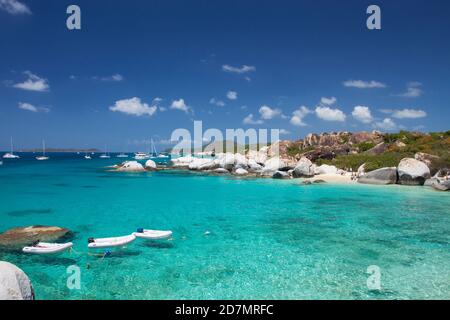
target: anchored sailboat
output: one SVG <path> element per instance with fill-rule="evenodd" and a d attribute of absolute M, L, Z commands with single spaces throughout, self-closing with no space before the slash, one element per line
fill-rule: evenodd
<path fill-rule="evenodd" d="M 100 155 L 100 158 L 106 159 L 110 158 L 110 156 L 107 152 L 107 147 L 105 144 L 105 150 L 104 154 Z"/>
<path fill-rule="evenodd" d="M 43 140 L 43 152 L 42 156 L 39 156 L 35 158 L 39 161 L 49 160 L 49 157 L 45 155 L 45 140 Z"/>
<path fill-rule="evenodd" d="M 11 136 L 10 145 L 10 153 L 7 153 L 3 155 L 3 158 L 6 159 L 18 159 L 21 158 L 17 155 L 14 155 L 13 148 L 13 140 Z"/>

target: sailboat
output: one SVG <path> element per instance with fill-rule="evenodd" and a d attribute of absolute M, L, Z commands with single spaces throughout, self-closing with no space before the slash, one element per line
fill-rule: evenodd
<path fill-rule="evenodd" d="M 91 160 L 92 159 L 90 155 L 89 155 L 87 151 L 86 150 L 84 158 L 88 160 Z"/>
<path fill-rule="evenodd" d="M 49 157 L 45 155 L 45 140 L 43 140 L 43 152 L 42 156 L 38 156 L 35 158 L 39 161 L 49 160 Z"/>
<path fill-rule="evenodd" d="M 129 155 L 122 152 L 120 154 L 115 157 L 119 158 L 128 158 Z"/>
<path fill-rule="evenodd" d="M 107 147 L 105 144 L 105 153 L 99 156 L 101 157 L 98 158 L 102 158 L 105 159 L 110 158 L 110 156 L 107 152 Z"/>
<path fill-rule="evenodd" d="M 156 160 L 162 160 L 169 159 L 170 157 L 169 155 L 161 153 L 158 153 L 155 146 L 153 139 L 151 139 L 152 156 L 151 159 L 155 161 Z"/>
<path fill-rule="evenodd" d="M 10 153 L 7 153 L 3 155 L 3 158 L 6 159 L 18 159 L 21 158 L 17 155 L 14 155 L 13 150 L 13 140 L 11 136 L 10 145 Z"/>

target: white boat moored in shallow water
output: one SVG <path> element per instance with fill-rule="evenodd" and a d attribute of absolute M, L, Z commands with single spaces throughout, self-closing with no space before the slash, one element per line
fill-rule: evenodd
<path fill-rule="evenodd" d="M 142 229 L 140 227 L 137 231 L 132 234 L 138 238 L 142 238 L 151 240 L 155 240 L 168 239 L 172 237 L 172 231 L 152 230 Z"/>
<path fill-rule="evenodd" d="M 58 244 L 60 243 L 51 243 L 39 242 L 33 246 L 25 247 L 21 250 L 25 253 L 36 254 L 55 254 L 63 252 L 72 248 L 73 244 L 72 242 L 64 243 Z"/>
<path fill-rule="evenodd" d="M 43 152 L 42 156 L 38 156 L 35 158 L 39 161 L 49 160 L 49 158 L 50 157 L 46 156 L 45 151 L 45 140 L 43 140 Z"/>
<path fill-rule="evenodd" d="M 13 149 L 13 141 L 11 136 L 10 145 L 10 153 L 7 153 L 3 155 L 3 158 L 6 159 L 17 159 L 21 158 L 19 156 L 14 154 Z"/>
<path fill-rule="evenodd" d="M 119 237 L 103 238 L 89 238 L 88 241 L 88 248 L 94 249 L 97 248 L 104 248 L 121 247 L 126 245 L 130 243 L 136 239 L 136 238 L 133 234 L 131 235 L 123 236 Z"/>

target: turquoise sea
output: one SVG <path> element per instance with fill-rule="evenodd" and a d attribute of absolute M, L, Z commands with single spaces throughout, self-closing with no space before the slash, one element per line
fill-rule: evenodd
<path fill-rule="evenodd" d="M 53 257 L 34 256 L 0 252 L 0 259 L 14 263 L 25 271 L 31 279 L 38 299 L 450 299 L 450 193 L 437 192 L 424 187 L 349 185 L 301 185 L 301 180 L 241 179 L 204 175 L 178 171 L 133 174 L 108 172 L 104 167 L 121 161 L 117 158 L 85 160 L 81 154 L 50 154 L 51 160 L 44 162 L 37 162 L 29 153 L 19 160 L 6 160 L 0 168 L 0 232 L 12 227 L 34 225 L 54 225 L 69 228 L 74 232 L 75 252 Z M 103 259 L 88 254 L 87 237 L 106 237 L 130 234 L 138 227 L 174 230 L 174 241 L 146 242 L 138 239 L 123 250 Z M 81 269 L 81 290 L 68 290 L 66 267 L 77 264 Z M 367 267 L 377 265 L 381 272 L 381 291 L 370 291 L 367 286 Z"/>

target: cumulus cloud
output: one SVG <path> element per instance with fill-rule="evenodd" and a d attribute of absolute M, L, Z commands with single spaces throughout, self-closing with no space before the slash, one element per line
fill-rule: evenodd
<path fill-rule="evenodd" d="M 243 119 L 243 123 L 246 124 L 256 125 L 264 123 L 263 122 L 263 121 L 259 119 L 255 119 L 253 114 L 249 114 L 248 116 Z"/>
<path fill-rule="evenodd" d="M 425 111 L 417 109 L 410 109 L 407 108 L 403 109 L 380 109 L 379 111 L 385 114 L 391 114 L 393 118 L 402 119 L 413 119 L 422 118 L 427 116 L 427 114 Z"/>
<path fill-rule="evenodd" d="M 181 98 L 177 100 L 173 100 L 171 105 L 170 108 L 170 109 L 179 110 L 183 111 L 187 113 L 189 112 L 190 108 L 185 102 L 184 99 Z"/>
<path fill-rule="evenodd" d="M 228 91 L 226 95 L 229 100 L 236 100 L 237 98 L 237 92 L 235 91 Z"/>
<path fill-rule="evenodd" d="M 226 72 L 240 74 L 256 71 L 256 68 L 253 66 L 244 65 L 241 67 L 235 67 L 227 64 L 222 66 L 222 70 Z"/>
<path fill-rule="evenodd" d="M 373 122 L 374 119 L 373 118 L 369 107 L 363 106 L 355 106 L 353 110 L 352 115 L 355 119 L 363 123 L 367 124 Z"/>
<path fill-rule="evenodd" d="M 326 97 L 322 97 L 321 99 L 321 103 L 324 105 L 332 105 L 337 102 L 337 98 L 333 97 L 328 98 Z"/>
<path fill-rule="evenodd" d="M 3 10 L 13 15 L 27 14 L 31 14 L 31 11 L 28 6 L 17 0 L 0 0 L 0 10 Z"/>
<path fill-rule="evenodd" d="M 44 112 L 46 113 L 50 111 L 50 109 L 49 108 L 41 107 L 37 107 L 29 103 L 18 102 L 18 108 L 24 110 L 37 113 L 38 112 Z"/>
<path fill-rule="evenodd" d="M 346 80 L 348 81 L 344 81 L 343 84 L 346 87 L 352 87 L 362 89 L 381 88 L 385 88 L 386 86 L 386 84 L 376 81 L 371 80 L 373 81 L 353 80 Z"/>
<path fill-rule="evenodd" d="M 385 131 L 393 131 L 397 129 L 397 125 L 396 124 L 393 120 L 389 118 L 385 118 L 382 122 L 376 122 L 374 125 L 374 127 L 378 128 Z"/>
<path fill-rule="evenodd" d="M 396 95 L 400 97 L 410 98 L 414 98 L 419 97 L 423 94 L 423 90 L 421 89 L 422 83 L 418 82 L 409 82 L 407 86 L 406 92 Z"/>
<path fill-rule="evenodd" d="M 114 106 L 109 107 L 110 110 L 114 112 L 119 112 L 124 113 L 130 115 L 138 116 L 142 116 L 146 115 L 151 116 L 157 111 L 157 106 L 150 106 L 146 103 L 142 102 L 140 98 L 136 97 L 130 98 L 132 99 L 127 99 L 119 100 L 115 102 Z"/>
<path fill-rule="evenodd" d="M 297 126 L 305 126 L 307 125 L 303 122 L 303 118 L 307 116 L 310 113 L 312 113 L 312 111 L 306 107 L 305 106 L 301 106 L 301 107 L 293 112 L 290 121 L 291 124 Z"/>
<path fill-rule="evenodd" d="M 427 116 L 427 114 L 426 112 L 422 110 L 410 109 L 404 109 L 400 110 L 394 110 L 392 114 L 392 117 L 399 119 L 406 119 L 404 118 L 411 119 L 422 118 Z"/>
<path fill-rule="evenodd" d="M 261 118 L 265 120 L 269 120 L 282 115 L 282 111 L 281 110 L 276 108 L 272 108 L 266 105 L 263 105 L 259 110 L 259 112 L 261 116 Z"/>
<path fill-rule="evenodd" d="M 31 91 L 44 92 L 49 90 L 49 85 L 46 79 L 40 77 L 36 75 L 29 71 L 25 71 L 24 74 L 28 77 L 24 82 L 18 83 L 13 85 L 14 88 Z"/>
<path fill-rule="evenodd" d="M 315 110 L 316 116 L 321 119 L 327 121 L 337 121 L 341 122 L 345 121 L 346 117 L 346 115 L 340 110 L 336 108 L 336 109 L 331 108 L 327 106 L 317 106 Z"/>
<path fill-rule="evenodd" d="M 226 105 L 224 101 L 216 99 L 217 98 L 211 98 L 209 102 L 209 103 L 220 107 L 224 107 Z"/>

